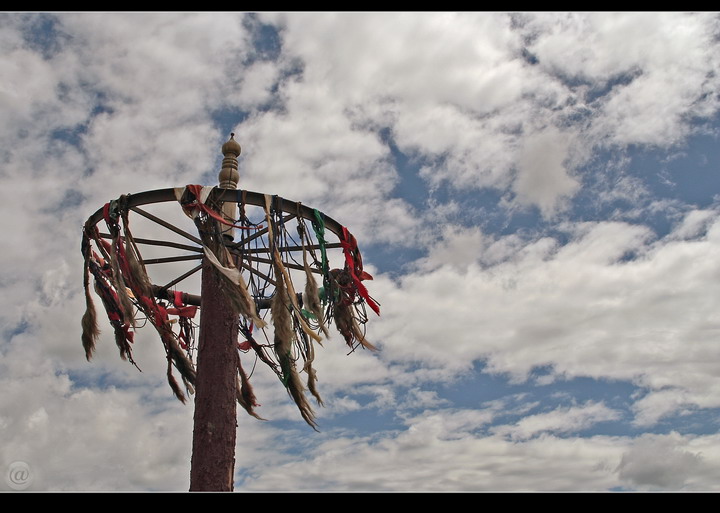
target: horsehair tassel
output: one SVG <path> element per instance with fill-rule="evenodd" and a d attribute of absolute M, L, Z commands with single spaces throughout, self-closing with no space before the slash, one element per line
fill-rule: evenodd
<path fill-rule="evenodd" d="M 238 357 L 238 364 L 237 366 L 238 372 L 236 388 L 237 401 L 246 411 L 250 415 L 260 420 L 266 420 L 258 415 L 254 410 L 254 406 L 259 406 L 256 399 L 253 389 Z"/>
<path fill-rule="evenodd" d="M 305 303 L 307 307 L 315 316 L 318 322 L 319 329 L 322 331 L 326 338 L 329 338 L 329 332 L 323 321 L 324 319 L 318 287 L 307 260 L 307 250 L 305 247 L 305 236 L 302 237 L 303 257 L 303 263 L 306 276 L 305 295 Z"/>
<path fill-rule="evenodd" d="M 186 398 L 179 386 L 172 372 L 172 362 L 171 358 L 168 358 L 167 375 L 168 382 L 174 394 L 183 404 L 186 402 Z"/>
<path fill-rule="evenodd" d="M 351 315 L 352 319 L 352 329 L 356 339 L 360 342 L 363 347 L 372 351 L 378 351 L 378 348 L 372 344 L 368 341 L 366 339 L 355 317 Z"/>
<path fill-rule="evenodd" d="M 315 419 L 315 414 L 307 400 L 304 394 L 304 388 L 299 376 L 293 367 L 288 384 L 288 391 L 300 410 L 302 418 L 316 431 L 318 431 Z"/>
<path fill-rule="evenodd" d="M 287 377 L 285 370 L 286 366 L 282 365 L 287 358 L 291 351 L 292 341 L 294 336 L 288 302 L 286 298 L 287 292 L 284 286 L 282 275 L 278 275 L 276 287 L 271 303 L 271 315 L 273 323 L 274 333 L 274 348 L 283 369 L 283 377 L 286 381 Z"/>
<path fill-rule="evenodd" d="M 105 206 L 104 211 L 105 219 L 112 236 L 112 242 L 110 246 L 110 264 L 112 272 L 111 281 L 117 295 L 120 308 L 125 319 L 130 321 L 133 326 L 135 326 L 132 304 L 128 296 L 125 281 L 121 272 L 120 263 L 120 256 L 118 252 L 122 247 L 120 243 L 120 232 L 117 220 L 117 201 L 113 201 Z"/>
<path fill-rule="evenodd" d="M 100 331 L 98 326 L 96 310 L 89 289 L 89 277 L 90 273 L 89 266 L 89 261 L 91 257 L 91 251 L 90 240 L 84 228 L 81 247 L 81 251 L 84 258 L 83 273 L 83 284 L 86 306 L 86 310 L 81 320 L 82 332 L 81 338 L 83 347 L 88 361 L 90 360 L 95 349 L 96 342 L 99 336 Z"/>
<path fill-rule="evenodd" d="M 355 340 L 365 348 L 374 351 L 379 350 L 372 344 L 366 340 L 354 316 L 351 311 L 350 307 L 339 302 L 335 308 L 335 316 L 336 326 L 338 330 L 343 336 L 348 346 L 353 347 Z"/>
<path fill-rule="evenodd" d="M 274 243 L 272 246 L 274 268 L 279 280 L 281 275 L 284 278 L 291 304 L 294 310 L 300 315 L 301 310 L 297 302 L 297 296 L 293 286 L 292 281 L 283 263 L 278 250 Z M 268 224 L 268 235 L 270 240 L 274 242 L 274 235 L 272 227 L 272 220 L 270 214 L 270 196 L 265 194 L 265 211 Z M 298 319 L 302 330 L 315 341 L 321 342 L 321 338 L 308 326 L 303 317 L 299 315 Z"/>
<path fill-rule="evenodd" d="M 315 398 L 319 406 L 324 406 L 324 403 L 318 391 L 316 386 L 317 380 L 317 375 L 315 369 L 311 366 L 310 362 L 306 362 L 305 369 L 308 375 L 307 381 L 307 385 L 310 392 Z"/>
<path fill-rule="evenodd" d="M 187 380 L 190 384 L 194 386 L 196 382 L 196 372 L 192 362 L 181 349 L 177 341 L 175 336 L 169 328 L 163 327 L 163 333 L 161 333 L 161 337 L 167 349 L 168 355 L 178 371 L 179 371 L 184 380 Z"/>
<path fill-rule="evenodd" d="M 128 342 L 126 331 L 124 329 L 122 324 L 118 321 L 112 323 L 114 329 L 116 345 L 117 345 L 120 352 L 120 356 L 123 361 L 130 359 L 132 362 L 132 351 L 130 346 Z"/>
<path fill-rule="evenodd" d="M 307 346 L 308 349 L 305 358 L 305 363 L 302 370 L 308 374 L 307 383 L 308 389 L 315 398 L 319 406 L 324 406 L 323 401 L 316 387 L 317 377 L 316 370 L 311 366 L 314 360 L 315 354 L 314 348 L 311 341 L 308 341 Z"/>
<path fill-rule="evenodd" d="M 274 256 L 276 267 L 282 274 L 286 282 L 286 286 L 288 290 L 288 295 L 290 299 L 290 302 L 295 311 L 299 313 L 302 312 L 297 302 L 297 295 L 293 286 L 292 282 L 288 273 L 280 258 L 279 252 L 276 247 L 274 250 Z M 314 332 L 307 324 L 302 315 L 298 315 L 298 320 L 303 331 L 314 340 L 321 343 L 321 337 Z"/>
<path fill-rule="evenodd" d="M 274 329 L 274 347 L 282 372 L 282 380 L 288 392 L 297 406 L 303 418 L 312 428 L 316 430 L 315 415 L 303 392 L 304 388 L 297 372 L 292 356 L 292 342 L 294 335 L 290 312 L 290 305 L 288 299 L 288 292 L 284 284 L 283 274 L 278 274 L 276 288 L 271 304 L 271 313 Z"/>
<path fill-rule="evenodd" d="M 148 297 L 154 297 L 153 288 L 142 260 L 140 254 L 129 227 L 129 221 L 126 209 L 122 215 L 125 240 L 125 254 L 127 261 L 129 270 L 131 274 L 132 284 L 131 288 L 137 295 Z"/>
<path fill-rule="evenodd" d="M 119 267 L 119 258 L 117 250 L 117 244 L 118 242 L 117 237 L 113 239 L 110 250 L 110 264 L 112 271 L 111 281 L 117 295 L 119 305 L 125 319 L 129 319 L 134 327 L 135 323 L 132 304 L 127 293 L 127 288 Z"/>
<path fill-rule="evenodd" d="M 233 265 L 231 253 L 224 246 L 223 249 L 225 251 L 226 259 L 235 271 L 236 278 L 233 281 L 234 286 L 233 290 L 237 292 L 239 304 L 242 308 L 241 313 L 255 324 L 259 328 L 264 328 L 266 325 L 265 321 L 258 315 L 255 302 L 249 292 L 247 284 L 240 271 Z"/>

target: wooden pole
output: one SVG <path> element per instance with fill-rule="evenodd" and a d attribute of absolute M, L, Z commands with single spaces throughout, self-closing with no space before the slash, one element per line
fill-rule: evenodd
<path fill-rule="evenodd" d="M 190 491 L 233 491 L 234 485 L 235 450 L 237 421 L 236 395 L 238 358 L 237 342 L 238 334 L 238 315 L 223 297 L 220 280 L 211 263 L 204 258 L 202 273 L 201 295 L 202 301 L 199 332 L 192 457 L 191 468 Z M 222 147 L 224 157 L 219 175 L 219 187 L 236 190 L 239 177 L 237 158 L 242 150 L 232 135 Z M 231 219 L 235 219 L 236 203 L 226 202 L 223 207 L 224 214 Z M 232 241 L 234 229 L 229 227 L 222 235 Z"/>

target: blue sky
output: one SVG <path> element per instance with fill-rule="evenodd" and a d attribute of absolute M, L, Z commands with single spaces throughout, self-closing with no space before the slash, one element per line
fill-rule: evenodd
<path fill-rule="evenodd" d="M 260 368 L 252 375 L 265 423 L 238 412 L 236 491 L 492 491 L 717 490 L 720 479 L 720 146 L 720 18 L 717 13 L 449 13 L 0 13 L 0 180 L 4 188 L 0 293 L 0 465 L 6 476 L 0 489 L 12 490 L 6 469 L 21 461 L 33 472 L 27 491 L 184 490 L 188 489 L 193 407 L 175 401 L 164 378 L 164 352 L 150 329 L 139 330 L 134 350 L 143 373 L 118 358 L 108 324 L 92 363 L 86 362 L 79 338 L 83 310 L 81 225 L 98 207 L 122 194 L 195 183 L 215 185 L 222 157 L 219 149 L 232 131 L 242 146 L 240 188 L 279 195 L 318 208 L 343 224 L 357 237 L 382 313 L 368 323 L 368 337 L 381 351 L 350 354 L 338 334 L 317 350 L 316 365 L 325 408 L 316 408 L 320 433 L 307 427 L 275 376 Z M 165 236 L 154 225 L 138 223 L 134 236 Z M 186 269 L 157 269 L 157 282 Z"/>

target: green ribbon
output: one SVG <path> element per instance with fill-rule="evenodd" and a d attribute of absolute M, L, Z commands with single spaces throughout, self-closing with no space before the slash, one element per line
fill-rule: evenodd
<path fill-rule="evenodd" d="M 325 231 L 325 225 L 322 213 L 316 209 L 313 209 L 314 217 L 312 220 L 312 226 L 319 244 L 321 253 L 321 264 L 325 287 L 330 286 L 329 267 L 326 250 Z M 326 302 L 326 298 L 322 298 L 324 304 Z"/>

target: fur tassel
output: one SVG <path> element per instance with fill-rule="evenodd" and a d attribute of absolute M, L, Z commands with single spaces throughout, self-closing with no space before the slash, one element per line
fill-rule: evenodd
<path fill-rule="evenodd" d="M 293 286 L 292 281 L 282 261 L 278 250 L 273 244 L 272 249 L 273 265 L 277 279 L 279 284 L 282 278 L 286 284 L 282 288 L 287 287 L 287 294 L 290 300 L 290 304 L 297 313 L 300 314 L 300 309 L 297 303 L 297 296 Z M 272 225 L 272 220 L 270 212 L 270 207 L 271 197 L 265 194 L 265 212 L 268 225 L 268 236 L 271 241 L 275 240 Z M 321 342 L 321 338 L 308 326 L 303 317 L 299 314 L 298 321 L 302 330 L 315 341 Z"/>
<path fill-rule="evenodd" d="M 305 291 L 305 305 L 307 309 L 315 315 L 320 330 L 322 331 L 326 338 L 329 338 L 329 332 L 324 323 L 323 309 L 320 300 L 318 287 L 314 277 L 307 263 L 305 263 L 306 282 Z"/>
<path fill-rule="evenodd" d="M 302 417 L 315 431 L 318 431 L 315 419 L 315 414 L 307 400 L 304 394 L 304 388 L 299 376 L 293 366 L 288 383 L 288 391 L 298 406 Z"/>
<path fill-rule="evenodd" d="M 182 350 L 179 345 L 175 337 L 172 333 L 164 332 L 166 333 L 161 333 L 161 337 L 165 343 L 169 357 L 176 368 L 181 373 L 182 378 L 194 386 L 196 381 L 196 371 L 192 362 Z"/>
<path fill-rule="evenodd" d="M 260 420 L 266 420 L 261 417 L 254 411 L 254 407 L 258 405 L 253 389 L 245 372 L 238 358 L 237 398 L 238 402 L 246 411 L 250 415 Z"/>
<path fill-rule="evenodd" d="M 285 267 L 282 263 L 278 250 L 275 248 L 274 253 L 275 267 L 276 271 L 281 271 L 277 274 L 282 274 L 287 288 L 287 294 L 290 300 L 290 304 L 297 313 L 299 314 L 301 310 L 297 302 L 297 295 L 291 281 L 288 273 Z M 317 342 L 321 342 L 322 339 L 308 326 L 302 315 L 298 315 L 298 322 L 302 330 L 310 337 Z"/>
<path fill-rule="evenodd" d="M 87 309 L 81 320 L 82 330 L 81 341 L 86 355 L 86 359 L 90 361 L 94 352 L 97 339 L 100 333 L 97 321 L 96 312 L 94 305 L 86 288 L 86 295 Z"/>
<path fill-rule="evenodd" d="M 306 277 L 305 294 L 304 302 L 307 308 L 315 317 L 318 323 L 318 326 L 326 338 L 329 338 L 329 332 L 324 322 L 324 317 L 322 305 L 320 300 L 318 287 L 307 259 L 307 251 L 305 247 L 305 229 L 304 225 L 299 225 L 298 229 L 301 235 L 303 252 L 303 264 Z"/>
<path fill-rule="evenodd" d="M 358 340 L 363 347 L 372 351 L 378 351 L 377 347 L 372 344 L 368 341 L 366 339 L 357 321 L 354 316 L 350 316 L 352 317 L 352 330 L 356 339 Z"/>
<path fill-rule="evenodd" d="M 110 254 L 110 264 L 112 271 L 112 284 L 118 297 L 118 302 L 124 318 L 125 319 L 130 321 L 131 325 L 135 326 L 134 314 L 133 307 L 128 295 L 126 285 L 119 267 L 119 259 L 117 253 L 117 240 L 113 238 Z"/>
<path fill-rule="evenodd" d="M 292 343 L 294 335 L 290 311 L 290 304 L 287 298 L 289 294 L 284 284 L 283 274 L 276 275 L 277 282 L 276 289 L 271 305 L 271 312 L 274 328 L 274 347 L 282 371 L 283 381 L 290 395 L 296 404 L 303 418 L 311 427 L 317 431 L 314 413 L 304 394 L 304 388 L 296 369 L 292 356 Z"/>
<path fill-rule="evenodd" d="M 137 290 L 141 296 L 150 297 L 154 297 L 152 285 L 148 276 L 145 268 L 141 261 L 140 255 L 128 228 L 127 227 L 127 221 L 125 221 L 125 254 L 133 282 L 131 288 L 133 290 Z"/>
<path fill-rule="evenodd" d="M 317 375 L 315 370 L 312 366 L 315 356 L 314 347 L 311 341 L 306 339 L 307 353 L 305 356 L 305 363 L 302 370 L 307 373 L 307 386 L 309 391 L 315 398 L 319 406 L 324 406 L 323 401 L 316 387 Z"/>
<path fill-rule="evenodd" d="M 126 333 L 123 328 L 124 327 L 117 322 L 112 322 L 113 326 L 115 335 L 115 340 L 120 352 L 120 356 L 123 361 L 129 360 L 132 361 L 132 353 L 131 348 L 127 340 Z"/>
<path fill-rule="evenodd" d="M 312 366 L 308 362 L 305 367 L 305 369 L 308 375 L 307 384 L 308 388 L 310 392 L 315 398 L 319 406 L 324 406 L 324 403 L 318 391 L 316 386 L 317 378 L 316 372 Z"/>
<path fill-rule="evenodd" d="M 86 306 L 86 310 L 81 320 L 82 332 L 81 338 L 87 361 L 91 359 L 100 333 L 95 306 L 90 293 L 89 286 L 89 262 L 91 249 L 89 239 L 86 233 L 83 233 L 82 247 L 82 251 L 84 259 L 83 276 L 83 284 Z"/>
<path fill-rule="evenodd" d="M 181 376 L 184 384 L 188 393 L 188 394 L 193 395 L 195 394 L 195 390 L 193 385 L 189 382 L 185 376 Z"/>
<path fill-rule="evenodd" d="M 171 359 L 168 359 L 167 376 L 168 382 L 174 394 L 177 398 L 179 400 L 184 404 L 186 402 L 186 398 L 179 386 L 172 372 L 172 363 Z"/>
<path fill-rule="evenodd" d="M 378 351 L 376 347 L 366 340 L 355 319 L 349 306 L 338 303 L 335 307 L 334 315 L 338 331 L 342 334 L 348 346 L 353 347 L 356 341 L 360 343 L 364 348 L 374 351 Z"/>

